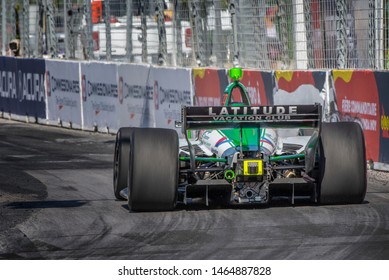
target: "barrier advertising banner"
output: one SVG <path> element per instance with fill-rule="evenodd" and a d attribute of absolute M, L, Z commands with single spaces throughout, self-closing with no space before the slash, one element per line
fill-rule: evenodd
<path fill-rule="evenodd" d="M 120 127 L 130 126 L 133 127 L 151 127 L 155 126 L 154 109 L 154 102 L 153 98 L 154 92 L 154 85 L 149 85 L 148 82 L 151 71 L 151 67 L 148 65 L 120 64 L 118 66 L 118 84 L 119 112 L 119 121 Z"/>
<path fill-rule="evenodd" d="M 41 59 L 17 59 L 17 66 L 18 72 L 16 76 L 19 86 L 18 94 L 19 98 L 19 112 L 16 114 L 31 116 L 37 118 L 38 121 L 41 120 L 45 121 L 46 117 L 46 107 L 45 88 L 44 84 L 45 66 L 45 60 Z"/>
<path fill-rule="evenodd" d="M 192 105 L 192 88 L 191 69 L 186 69 L 182 68 L 180 69 L 156 67 L 152 67 L 148 83 L 149 86 L 153 85 L 154 92 L 153 96 L 154 100 L 155 122 L 156 127 L 163 128 L 169 128 L 176 129 L 181 136 L 181 129 L 175 128 L 175 121 L 181 121 L 181 111 L 182 105 Z"/>
<path fill-rule="evenodd" d="M 228 79 L 227 74 L 225 69 L 199 68 L 195 68 L 191 70 L 193 74 L 194 92 L 194 105 L 201 106 L 218 106 L 222 105 L 223 97 L 223 93 L 225 89 L 228 84 Z"/>
<path fill-rule="evenodd" d="M 194 100 L 194 104 L 200 106 L 217 106 L 222 105 L 224 99 L 223 94 L 227 86 L 232 81 L 229 81 L 228 72 L 226 69 L 198 68 L 193 68 L 194 93 L 195 91 Z M 245 85 L 248 91 L 251 103 L 254 105 L 258 104 L 263 105 L 273 104 L 273 93 L 274 85 L 272 72 L 268 71 L 252 70 L 247 69 L 243 71 L 243 76 L 241 80 L 242 84 Z"/>
<path fill-rule="evenodd" d="M 6 113 L 9 113 L 11 117 L 17 119 L 21 116 L 29 117 L 38 121 L 44 120 L 46 118 L 44 81 L 45 65 L 44 60 L 40 59 L 21 59 L 10 57 L 1 57 L 0 62 L 1 89 L 0 100 L 0 109 Z"/>
<path fill-rule="evenodd" d="M 319 103 L 324 105 L 326 99 L 325 88 L 326 77 L 327 73 L 324 71 L 288 71 L 280 70 L 274 72 L 276 85 L 276 89 L 274 95 L 274 105 L 296 105 L 300 104 L 304 105 Z"/>
<path fill-rule="evenodd" d="M 274 83 L 273 76 L 272 72 L 266 72 L 258 70 L 244 70 L 242 79 L 239 81 L 246 86 L 250 99 L 252 105 L 269 105 L 273 104 L 273 97 Z"/>
<path fill-rule="evenodd" d="M 47 103 L 47 118 L 49 123 L 58 124 L 69 127 L 80 128 L 82 123 L 81 112 L 79 63 L 74 62 L 70 62 L 50 60 L 46 60 L 46 72 L 45 76 Z"/>
<path fill-rule="evenodd" d="M 0 57 L 0 108 L 1 112 L 8 113 L 14 113 L 18 112 L 18 107 L 19 97 L 17 92 L 18 90 L 18 84 L 16 79 L 17 71 L 17 67 L 16 58 L 8 57 Z"/>
<path fill-rule="evenodd" d="M 379 131 L 380 136 L 379 153 L 379 162 L 382 163 L 389 164 L 389 95 L 388 91 L 389 85 L 389 72 L 379 71 L 381 72 L 374 72 L 378 92 L 379 100 L 379 108 L 376 109 L 379 115 L 380 119 L 380 125 L 376 127 Z M 388 168 L 385 169 L 388 170 Z"/>
<path fill-rule="evenodd" d="M 118 94 L 117 71 L 117 64 L 110 64 L 93 62 L 91 63 L 81 63 L 81 83 L 82 105 L 83 125 L 83 129 L 90 130 L 96 130 L 104 132 L 111 130 L 116 130 L 120 127 L 119 114 L 119 101 Z"/>
<path fill-rule="evenodd" d="M 367 160 L 371 160 L 375 162 L 379 161 L 380 141 L 380 124 L 379 97 L 374 72 L 370 70 L 333 70 L 331 82 L 333 89 L 329 92 L 334 92 L 334 97 L 335 103 L 332 105 L 331 120 L 344 121 L 351 121 L 358 122 L 364 130 Z"/>

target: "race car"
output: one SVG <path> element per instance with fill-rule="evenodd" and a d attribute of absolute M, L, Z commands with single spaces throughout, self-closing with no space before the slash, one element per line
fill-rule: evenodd
<path fill-rule="evenodd" d="M 265 204 L 277 199 L 288 199 L 292 205 L 298 199 L 305 199 L 318 204 L 354 204 L 363 202 L 367 188 L 365 147 L 363 131 L 358 123 L 350 122 L 326 123 L 322 122 L 322 108 L 321 104 L 305 105 L 261 106 L 251 105 L 247 90 L 239 80 L 242 76 L 242 69 L 234 68 L 229 71 L 232 81 L 225 90 L 224 106 L 183 106 L 181 120 L 175 124 L 182 129 L 183 139 L 179 139 L 177 131 L 173 129 L 123 127 L 117 131 L 114 158 L 113 187 L 115 198 L 128 201 L 128 206 L 131 211 L 167 211 L 175 209 L 177 203 L 188 204 L 198 202 L 227 204 Z"/>

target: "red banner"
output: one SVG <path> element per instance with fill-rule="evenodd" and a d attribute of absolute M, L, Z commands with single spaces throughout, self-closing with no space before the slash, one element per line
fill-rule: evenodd
<path fill-rule="evenodd" d="M 221 105 L 223 98 L 223 94 L 224 90 L 228 83 L 226 74 L 226 70 L 222 69 L 198 68 L 194 68 L 192 72 L 193 73 L 194 89 L 195 94 L 194 97 L 194 105 L 201 106 L 217 106 Z"/>
<path fill-rule="evenodd" d="M 195 94 L 194 98 L 195 102 L 194 104 L 200 106 L 217 106 L 222 105 L 224 91 L 228 84 L 228 72 L 224 69 L 200 68 L 194 68 L 193 72 L 194 90 Z M 273 98 L 274 82 L 272 72 L 266 72 L 258 70 L 244 70 L 242 79 L 240 81 L 247 89 L 252 105 L 273 105 Z"/>
<path fill-rule="evenodd" d="M 354 121 L 359 123 L 363 127 L 365 138 L 367 160 L 379 161 L 380 141 L 380 120 L 379 97 L 374 72 L 370 70 L 332 70 L 332 76 L 334 84 L 335 99 L 336 101 L 335 108 L 337 108 L 339 121 Z"/>
<path fill-rule="evenodd" d="M 271 105 L 272 103 L 273 86 L 272 73 L 270 72 L 265 72 L 258 70 L 244 70 L 242 79 L 240 80 L 242 84 L 246 86 L 250 99 L 252 105 Z"/>

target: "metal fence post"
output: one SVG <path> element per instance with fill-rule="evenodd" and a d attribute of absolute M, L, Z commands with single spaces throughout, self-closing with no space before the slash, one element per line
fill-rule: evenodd
<path fill-rule="evenodd" d="M 369 32 L 368 33 L 368 66 L 373 69 L 376 68 L 376 59 L 375 54 L 376 46 L 375 41 L 376 37 L 375 26 L 375 17 L 376 19 L 375 12 L 375 0 L 369 0 L 368 27 Z"/>
<path fill-rule="evenodd" d="M 313 34 L 312 24 L 311 9 L 311 5 L 310 1 L 304 1 L 304 5 L 305 25 L 306 33 L 305 31 L 306 36 L 307 46 L 307 68 L 310 69 L 314 68 L 314 55 Z"/>
<path fill-rule="evenodd" d="M 10 12 L 9 23 L 11 27 L 11 31 L 9 40 L 12 40 L 17 38 L 18 36 L 17 31 L 19 27 L 17 25 L 19 21 L 19 14 L 17 14 L 16 10 L 18 6 L 17 2 L 11 1 L 10 5 L 9 3 Z"/>
<path fill-rule="evenodd" d="M 1 6 L 2 8 L 2 55 L 4 56 L 6 55 L 7 45 L 7 38 L 6 27 L 7 23 L 6 18 L 6 1 L 4 0 L 2 0 Z"/>
<path fill-rule="evenodd" d="M 84 12 L 86 19 L 86 32 L 85 36 L 86 46 L 86 53 L 87 59 L 94 59 L 94 55 L 93 51 L 94 47 L 93 46 L 93 39 L 92 34 L 93 30 L 92 25 L 92 17 L 91 15 L 92 11 L 91 6 L 91 2 L 89 1 L 85 1 L 85 12 Z"/>
<path fill-rule="evenodd" d="M 236 13 L 237 7 L 237 3 L 235 0 L 231 0 L 230 2 L 229 9 L 231 16 L 232 25 L 233 39 L 233 49 L 234 47 L 233 54 L 233 62 L 234 66 L 238 66 L 240 64 L 239 61 L 239 48 L 238 43 L 237 24 Z"/>
<path fill-rule="evenodd" d="M 174 0 L 173 22 L 174 33 L 175 43 L 176 41 L 175 50 L 175 56 L 173 56 L 173 60 L 176 60 L 173 64 L 174 66 L 179 65 L 183 65 L 182 43 L 182 32 L 181 13 L 182 5 L 181 1 L 177 0 Z"/>
<path fill-rule="evenodd" d="M 65 41 L 65 57 L 68 58 L 73 58 L 74 56 L 74 50 L 73 53 L 74 47 L 72 35 L 72 23 L 71 25 L 72 10 L 71 3 L 69 3 L 69 0 L 64 0 L 64 13 Z"/>
<path fill-rule="evenodd" d="M 193 58 L 196 62 L 198 66 L 199 65 L 198 56 L 198 51 L 199 53 L 198 47 L 198 43 L 197 38 L 198 40 L 197 31 L 197 26 L 195 21 L 195 17 L 197 16 L 195 7 L 193 2 L 191 2 L 195 0 L 188 0 L 189 16 L 192 33 L 191 34 L 191 44 L 193 52 Z"/>
<path fill-rule="evenodd" d="M 35 32 L 35 48 L 34 46 L 35 52 L 35 57 L 39 57 L 42 55 L 43 51 L 43 36 L 44 16 L 44 6 L 42 0 L 38 0 L 37 2 L 38 6 L 36 21 Z"/>
<path fill-rule="evenodd" d="M 282 45 L 282 48 L 281 53 L 282 51 L 281 60 L 284 67 L 285 67 L 289 66 L 290 62 L 289 45 L 289 38 L 287 14 L 287 7 L 285 1 L 286 0 L 279 0 L 279 9 L 278 13 L 280 32 L 280 41 Z"/>
<path fill-rule="evenodd" d="M 46 35 L 48 44 L 47 48 L 48 54 L 49 54 L 54 57 L 56 57 L 58 53 L 57 46 L 57 39 L 55 27 L 54 14 L 54 10 L 53 1 L 51 0 L 46 0 Z"/>
<path fill-rule="evenodd" d="M 251 67 L 256 67 L 255 63 L 259 61 L 258 53 L 256 50 L 255 37 L 258 37 L 257 30 L 259 24 L 257 16 L 255 14 L 258 4 L 256 0 L 251 0 L 247 1 L 240 1 L 242 2 L 235 1 L 236 8 L 235 17 L 240 33 L 237 28 L 234 32 L 236 32 L 240 43 L 239 46 L 239 61 L 242 66 Z M 255 17 L 256 19 L 252 18 Z"/>
<path fill-rule="evenodd" d="M 347 61 L 346 63 L 347 55 L 347 23 L 346 19 L 347 15 L 347 5 L 345 0 L 337 0 L 336 3 L 336 67 L 339 69 L 343 69 L 347 67 Z"/>
<path fill-rule="evenodd" d="M 63 3 L 63 13 L 64 31 L 65 38 L 64 42 L 65 48 L 64 52 L 65 58 L 68 58 L 69 56 L 69 39 L 68 30 L 68 26 L 67 21 L 68 23 L 67 14 L 67 0 L 64 0 Z"/>
<path fill-rule="evenodd" d="M 147 62 L 148 53 L 147 52 L 147 21 L 145 7 L 145 0 L 139 0 L 141 1 L 140 5 L 141 5 L 140 9 L 141 11 L 141 19 L 142 43 L 142 62 L 145 63 Z"/>
<path fill-rule="evenodd" d="M 127 57 L 128 61 L 133 62 L 133 56 L 132 54 L 133 50 L 132 37 L 133 17 L 133 1 L 131 0 L 127 0 L 126 5 L 126 24 L 127 22 L 126 29 L 126 59 Z"/>
<path fill-rule="evenodd" d="M 106 32 L 106 60 L 110 61 L 112 57 L 112 50 L 111 33 L 111 29 L 110 18 L 111 14 L 110 7 L 110 1 L 104 1 L 105 9 L 105 13 L 104 17 Z"/>
<path fill-rule="evenodd" d="M 215 29 L 213 35 L 214 48 L 213 50 L 216 55 L 216 66 L 221 67 L 222 67 L 224 61 L 223 56 L 223 50 L 221 44 L 223 43 L 222 36 L 222 30 L 221 9 L 221 1 L 219 0 L 214 0 L 213 3 L 214 3 L 215 13 Z"/>
<path fill-rule="evenodd" d="M 28 57 L 30 56 L 30 52 L 29 33 L 29 0 L 23 0 L 22 17 L 22 23 L 23 21 L 22 27 L 23 25 L 22 32 L 22 37 L 21 35 L 22 40 L 21 40 L 23 51 L 23 56 Z"/>
<path fill-rule="evenodd" d="M 16 4 L 15 0 L 11 0 L 10 9 L 10 17 L 11 29 L 10 40 L 15 39 L 16 37 L 16 19 L 15 10 Z"/>
<path fill-rule="evenodd" d="M 384 4 L 382 0 L 376 0 L 376 4 L 375 8 L 376 12 L 376 20 L 375 24 L 376 24 L 375 28 L 376 32 L 376 68 L 379 69 L 384 69 L 385 65 L 384 64 L 385 59 L 384 50 L 384 29 L 387 29 L 387 27 L 384 28 L 385 24 L 384 23 L 384 7 L 388 5 L 385 1 L 385 5 Z"/>
<path fill-rule="evenodd" d="M 158 28 L 159 45 L 158 50 L 158 64 L 160 65 L 164 65 L 166 64 L 167 52 L 166 31 L 164 19 L 164 1 L 162 0 L 158 0 L 156 8 L 156 12 Z"/>
<path fill-rule="evenodd" d="M 293 12 L 294 16 L 293 19 L 294 23 L 295 43 L 295 55 L 296 65 L 297 69 L 307 69 L 307 45 L 305 31 L 306 33 L 305 26 L 305 20 L 304 11 L 303 0 L 293 0 L 293 7 L 294 11 Z"/>
<path fill-rule="evenodd" d="M 198 66 L 203 66 L 207 63 L 205 63 L 204 46 L 203 36 L 202 36 L 206 31 L 202 30 L 202 25 L 200 11 L 200 5 L 199 0 L 191 0 L 188 2 L 191 15 L 191 17 L 193 44 L 196 62 Z"/>
<path fill-rule="evenodd" d="M 268 56 L 267 41 L 267 32 L 265 23 L 266 9 L 265 10 L 266 5 L 266 1 L 262 0 L 252 0 L 252 24 L 254 27 L 254 49 L 255 53 L 251 55 L 253 56 L 255 63 L 251 65 L 262 69 L 266 68 L 270 68 L 270 61 Z M 249 38 L 246 39 L 249 40 Z"/>

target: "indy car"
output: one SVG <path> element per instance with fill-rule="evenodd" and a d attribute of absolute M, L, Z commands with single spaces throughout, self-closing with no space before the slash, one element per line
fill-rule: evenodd
<path fill-rule="evenodd" d="M 207 107 L 183 106 L 181 120 L 175 124 L 182 129 L 184 139 L 179 139 L 177 131 L 173 129 L 121 127 L 117 132 L 114 159 L 113 189 L 116 199 L 127 200 L 130 211 L 166 211 L 175 209 L 177 203 L 187 204 L 196 202 L 230 204 L 266 204 L 275 199 L 288 199 L 292 205 L 296 199 L 308 199 L 311 203 L 324 204 L 355 204 L 363 202 L 366 192 L 366 157 L 363 131 L 358 123 L 350 122 L 328 123 L 322 122 L 322 108 L 321 104 L 278 106 L 251 106 L 246 87 L 238 81 L 242 76 L 242 69 L 234 68 L 229 71 L 232 82 L 226 87 L 224 105 Z"/>

